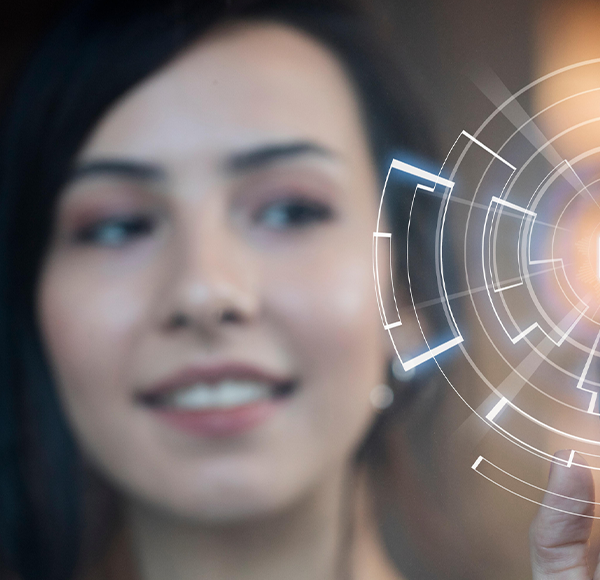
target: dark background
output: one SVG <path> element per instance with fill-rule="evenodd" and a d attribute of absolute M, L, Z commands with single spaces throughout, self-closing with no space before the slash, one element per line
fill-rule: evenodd
<path fill-rule="evenodd" d="M 494 108 L 472 80 L 491 67 L 512 93 L 526 84 L 531 77 L 532 32 L 533 28 L 534 8 L 532 0 L 504 0 L 500 2 L 476 0 L 421 0 L 408 2 L 404 0 L 385 0 L 366 3 L 381 27 L 382 33 L 389 34 L 394 40 L 415 88 L 424 101 L 435 122 L 442 152 L 447 151 L 461 130 L 473 131 Z M 63 0 L 21 0 L 17 2 L 4 0 L 0 6 L 0 103 L 4 104 L 6 93 L 23 63 L 31 52 L 36 41 L 70 2 Z"/>

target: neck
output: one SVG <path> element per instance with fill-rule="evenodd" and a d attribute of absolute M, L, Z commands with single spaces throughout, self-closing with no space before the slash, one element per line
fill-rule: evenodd
<path fill-rule="evenodd" d="M 130 503 L 127 507 L 127 522 L 140 580 L 260 580 L 398 580 L 399 578 L 385 557 L 373 518 L 364 474 L 344 471 L 281 513 L 242 523 L 201 525 L 197 523 L 173 518 L 140 503 Z M 348 481 L 354 482 L 350 491 Z"/>

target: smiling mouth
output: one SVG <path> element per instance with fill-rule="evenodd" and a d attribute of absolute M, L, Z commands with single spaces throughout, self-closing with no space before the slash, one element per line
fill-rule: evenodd
<path fill-rule="evenodd" d="M 149 416 L 172 429 L 196 437 L 229 437 L 251 432 L 270 421 L 299 388 L 299 379 L 242 363 L 228 362 L 219 364 L 189 366 L 154 384 L 140 389 L 135 396 L 136 403 L 149 412 Z"/>
<path fill-rule="evenodd" d="M 200 382 L 177 389 L 167 391 L 141 394 L 137 397 L 139 402 L 150 408 L 177 411 L 203 412 L 232 410 L 252 405 L 284 399 L 291 396 L 297 390 L 297 381 L 290 380 L 274 384 L 259 380 L 225 379 L 214 383 Z"/>

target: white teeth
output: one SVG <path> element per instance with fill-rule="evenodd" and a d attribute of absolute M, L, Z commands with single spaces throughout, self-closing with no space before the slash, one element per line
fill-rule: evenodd
<path fill-rule="evenodd" d="M 167 398 L 169 406 L 188 409 L 226 409 L 248 404 L 271 397 L 271 390 L 269 386 L 263 383 L 258 382 L 238 381 L 230 380 L 221 382 L 215 385 L 200 383 L 174 393 Z"/>

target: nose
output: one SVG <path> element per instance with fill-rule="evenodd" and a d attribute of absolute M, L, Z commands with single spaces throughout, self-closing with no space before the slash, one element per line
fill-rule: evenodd
<path fill-rule="evenodd" d="M 166 291 L 163 295 L 162 324 L 167 329 L 186 327 L 205 335 L 215 335 L 225 324 L 247 324 L 257 316 L 260 304 L 257 288 L 256 264 L 248 243 L 218 209 L 192 210 L 180 218 L 174 237 L 173 246 L 168 258 L 170 262 L 164 282 Z"/>

